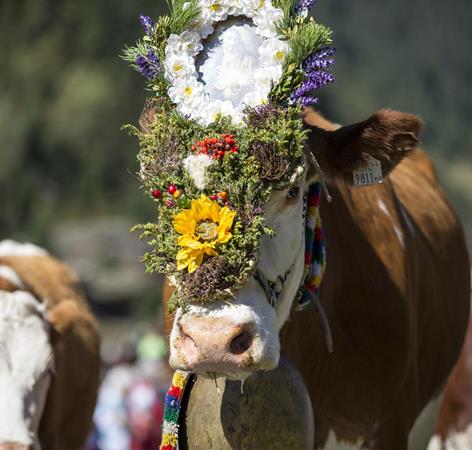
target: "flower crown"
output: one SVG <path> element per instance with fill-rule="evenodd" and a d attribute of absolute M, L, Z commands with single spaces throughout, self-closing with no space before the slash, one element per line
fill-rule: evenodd
<path fill-rule="evenodd" d="M 335 79 L 329 70 L 332 63 L 331 30 L 307 16 L 315 0 L 169 0 L 170 15 L 161 17 L 155 24 L 149 17 L 140 16 L 145 35 L 136 45 L 125 50 L 123 57 L 146 78 L 153 95 L 148 101 L 140 121 L 141 129 L 129 127 L 140 140 L 139 162 L 141 184 L 157 204 L 157 218 L 155 222 L 137 226 L 153 248 L 144 257 L 147 270 L 167 273 L 175 286 L 174 307 L 186 301 L 206 301 L 222 295 L 230 295 L 245 283 L 257 265 L 260 236 L 274 234 L 264 223 L 263 208 L 273 190 L 296 182 L 305 170 L 303 151 L 306 134 L 301 117 L 302 108 L 317 103 L 316 91 Z"/>

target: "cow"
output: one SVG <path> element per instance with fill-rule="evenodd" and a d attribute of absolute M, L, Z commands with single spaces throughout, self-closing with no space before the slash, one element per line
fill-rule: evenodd
<path fill-rule="evenodd" d="M 366 120 L 350 126 L 336 126 L 313 110 L 307 110 L 303 117 L 310 133 L 306 143 L 307 163 L 306 175 L 299 184 L 274 192 L 265 209 L 266 222 L 277 230 L 274 238 L 263 238 L 256 272 L 277 285 L 276 307 L 271 306 L 261 283 L 254 277 L 237 293 L 232 303 L 213 301 L 209 304 L 189 304 L 170 319 L 170 362 L 173 368 L 201 374 L 216 372 L 232 378 L 244 378 L 258 370 L 269 370 L 277 365 L 281 348 L 301 372 L 308 387 L 314 410 L 315 449 L 352 449 L 407 450 L 410 431 L 421 412 L 438 394 L 460 353 L 469 314 L 470 272 L 463 230 L 438 181 L 433 163 L 419 146 L 420 119 L 413 115 L 390 110 L 380 110 Z M 314 311 L 294 312 L 292 306 L 303 277 L 304 195 L 308 186 L 321 177 L 326 180 L 333 201 L 322 200 L 320 208 L 327 245 L 327 269 L 319 295 L 319 302 L 327 317 L 334 346 L 332 355 L 327 349 L 324 329 Z M 385 179 L 383 183 L 365 187 L 353 187 L 353 172 L 372 163 L 372 159 L 380 161 Z"/>
<path fill-rule="evenodd" d="M 8 240 L 0 243 L 0 450 L 82 450 L 91 427 L 100 374 L 99 338 L 97 324 L 78 286 L 76 277 L 69 267 L 52 257 L 44 250 L 31 244 L 22 244 Z"/>
<path fill-rule="evenodd" d="M 437 420 L 436 428 L 436 432 L 429 445 L 427 450 L 472 450 L 472 317 L 470 317 L 463 348 L 458 361 L 451 374 L 444 389 L 442 397 L 442 402 Z"/>

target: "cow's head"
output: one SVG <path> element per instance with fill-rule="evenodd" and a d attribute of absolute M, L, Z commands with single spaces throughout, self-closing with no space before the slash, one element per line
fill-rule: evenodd
<path fill-rule="evenodd" d="M 0 450 L 40 450 L 38 435 L 39 427 L 54 371 L 54 357 L 52 341 L 52 335 L 65 329 L 68 319 L 64 317 L 63 305 L 53 308 L 47 313 L 45 307 L 30 293 L 20 290 L 14 292 L 0 291 Z"/>
<path fill-rule="evenodd" d="M 214 372 L 241 379 L 254 371 L 272 369 L 278 364 L 280 344 L 278 334 L 289 314 L 292 303 L 303 280 L 305 238 L 304 233 L 304 197 L 309 185 L 319 177 L 319 173 L 310 163 L 310 153 L 316 157 L 327 180 L 348 183 L 352 183 L 353 171 L 370 164 L 373 157 L 381 162 L 384 176 L 388 174 L 418 143 L 417 137 L 420 127 L 420 121 L 413 116 L 384 109 L 363 122 L 329 131 L 309 124 L 320 119 L 308 112 L 305 120 L 311 132 L 307 142 L 307 157 L 304 163 L 305 174 L 295 183 L 273 193 L 264 208 L 265 220 L 276 232 L 273 238 L 263 236 L 256 273 L 237 293 L 233 301 L 217 301 L 200 304 L 189 304 L 186 308 L 177 310 L 170 338 L 170 362 L 173 367 L 199 373 Z M 273 282 L 277 294 L 275 304 L 271 305 L 263 285 L 267 281 Z"/>

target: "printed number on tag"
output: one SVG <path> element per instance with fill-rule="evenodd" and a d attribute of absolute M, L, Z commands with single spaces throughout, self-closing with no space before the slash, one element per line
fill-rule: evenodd
<path fill-rule="evenodd" d="M 353 181 L 356 186 L 366 186 L 371 185 L 378 184 L 383 182 L 383 178 L 381 164 L 379 160 L 373 159 L 370 165 L 354 171 L 353 174 Z"/>

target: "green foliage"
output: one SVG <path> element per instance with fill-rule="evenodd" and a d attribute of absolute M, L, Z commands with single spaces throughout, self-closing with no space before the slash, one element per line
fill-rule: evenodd
<path fill-rule="evenodd" d="M 225 282 L 234 288 L 243 285 L 256 266 L 261 235 L 274 233 L 264 224 L 263 209 L 274 187 L 274 183 L 266 183 L 261 180 L 260 165 L 254 154 L 254 142 L 277 143 L 276 150 L 278 156 L 290 162 L 287 172 L 279 181 L 282 185 L 293 182 L 297 163 L 301 161 L 306 134 L 301 119 L 301 110 L 297 107 L 275 110 L 261 121 L 249 120 L 246 127 L 233 127 L 229 118 L 221 117 L 214 123 L 206 127 L 189 120 L 184 120 L 177 114 L 172 114 L 173 106 L 164 100 L 156 110 L 153 124 L 149 132 L 141 132 L 134 128 L 129 130 L 139 138 L 140 150 L 138 157 L 140 164 L 143 189 L 148 192 L 159 188 L 162 197 L 154 199 L 157 215 L 155 221 L 135 227 L 152 248 L 143 258 L 149 272 L 163 272 L 171 274 L 178 287 L 175 302 L 181 306 L 185 300 L 178 294 L 187 289 L 185 273 L 177 270 L 176 259 L 179 248 L 177 241 L 179 236 L 173 226 L 173 219 L 179 213 L 190 206 L 190 200 L 197 199 L 202 195 L 210 196 L 224 190 L 233 208 L 237 213 L 232 231 L 232 238 L 226 243 L 215 247 L 218 254 L 224 257 L 227 270 L 223 275 Z M 203 192 L 197 189 L 183 166 L 183 160 L 192 153 L 192 147 L 197 141 L 222 135 L 224 133 L 233 134 L 240 150 L 236 153 L 227 152 L 222 160 L 216 161 L 206 170 L 206 186 Z M 176 201 L 166 191 L 170 184 L 176 185 L 184 193 Z M 205 301 L 209 299 L 199 296 L 195 301 Z M 174 152 L 176 157 L 169 161 L 169 154 Z M 167 201 L 175 201 L 171 207 L 167 205 Z M 254 119 L 256 111 L 248 116 Z"/>
<path fill-rule="evenodd" d="M 174 34 L 180 34 L 187 29 L 199 16 L 201 9 L 196 0 L 165 0 L 168 4 L 171 14 L 170 16 L 169 27 L 170 32 Z"/>
<path fill-rule="evenodd" d="M 322 47 L 332 43 L 332 30 L 325 26 L 315 22 L 313 18 L 310 18 L 310 20 L 306 22 L 297 21 L 292 29 L 290 33 L 291 52 L 287 56 L 286 63 L 288 67 L 292 64 L 297 65 L 301 64 L 305 59 L 315 51 Z"/>

